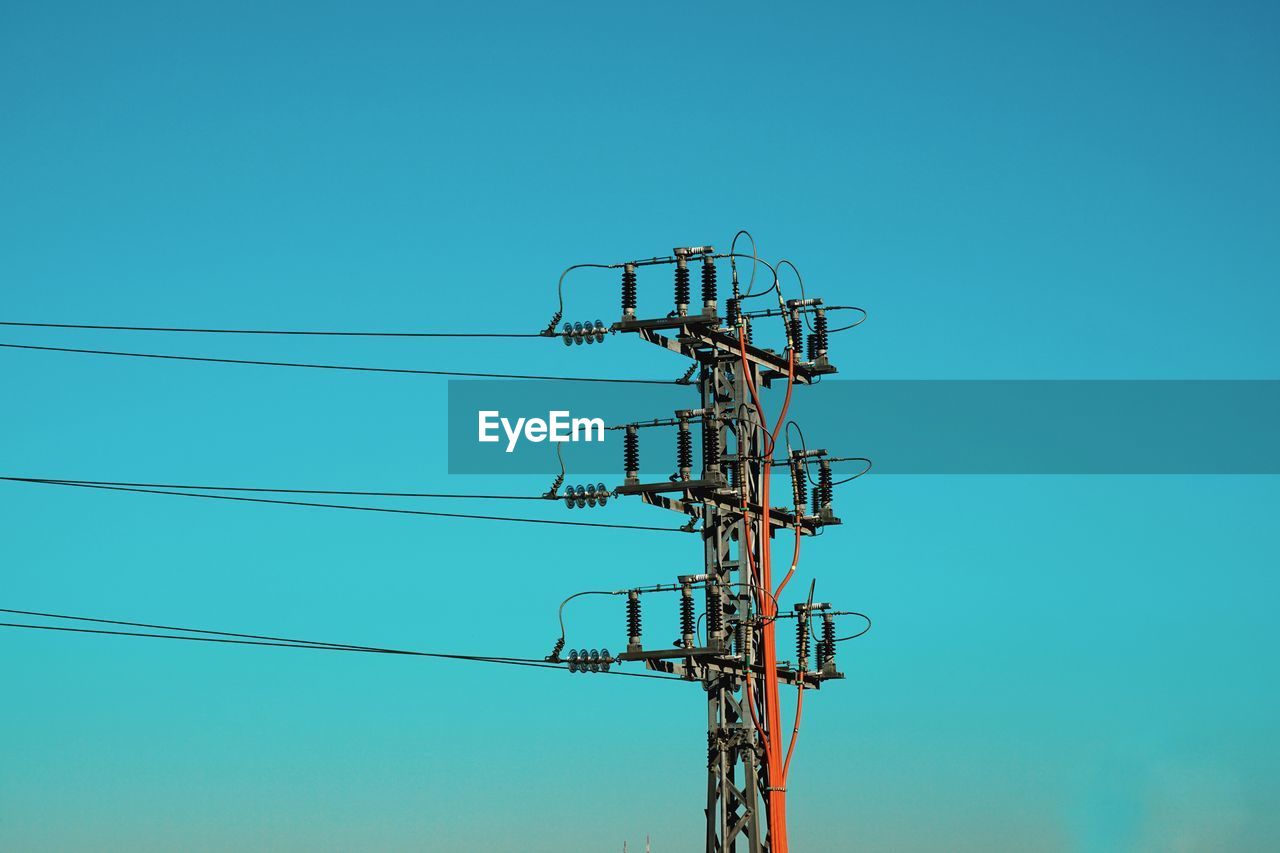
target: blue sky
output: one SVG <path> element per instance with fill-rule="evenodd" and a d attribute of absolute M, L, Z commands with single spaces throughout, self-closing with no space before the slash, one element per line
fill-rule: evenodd
<path fill-rule="evenodd" d="M 130 324 L 393 329 L 541 328 L 554 310 L 554 279 L 568 263 L 651 255 L 752 229 L 765 256 L 794 258 L 812 291 L 868 307 L 872 320 L 840 341 L 843 374 L 869 378 L 1277 378 L 1278 25 L 1270 4 L 840 4 L 782 9 L 773 4 L 542 5 L 8 4 L 0 13 L 0 319 Z M 1278 487 L 1271 477 L 869 477 L 840 492 L 846 526 L 808 548 L 801 568 L 834 599 L 874 614 L 877 630 L 843 652 L 848 679 L 808 703 L 789 796 L 796 847 L 814 850 L 1265 850 L 1278 844 L 1273 628 Z M 411 660 L 8 632 L 0 637 L 9 701 L 0 704 L 0 847 L 29 850 L 609 850 L 652 834 L 655 850 L 692 850 L 701 831 L 703 700 L 693 687 Z M 659 534 L 511 527 L 0 485 L 4 606 L 408 647 L 544 654 L 554 637 L 554 605 L 575 589 L 667 580 L 698 554 L 695 543 Z M 542 490 L 545 478 L 446 476 L 443 380 L 10 352 L 0 354 L 0 468 L 21 475 L 408 490 Z M 568 350 L 555 343 L 219 339 L 8 329 L 4 342 L 404 366 L 665 377 L 677 363 L 628 339 Z M 571 288 L 567 319 L 613 318 L 616 282 L 585 276 Z M 615 644 L 622 620 L 611 604 L 589 603 L 570 624 L 581 645 Z M 668 520 L 621 501 L 598 516 L 638 524 Z"/>

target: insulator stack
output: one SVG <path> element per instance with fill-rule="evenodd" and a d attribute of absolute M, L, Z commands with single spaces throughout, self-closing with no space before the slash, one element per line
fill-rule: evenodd
<path fill-rule="evenodd" d="M 642 629 L 641 606 L 639 593 L 633 590 L 629 592 L 626 607 L 626 625 L 628 640 L 628 651 L 637 651 L 642 649 Z"/>
<path fill-rule="evenodd" d="M 797 626 L 796 645 L 797 671 L 808 671 L 810 646 L 809 623 L 809 612 L 801 609 L 797 614 Z"/>
<path fill-rule="evenodd" d="M 714 261 L 709 256 L 704 258 L 701 273 L 703 311 L 704 315 L 714 316 L 717 312 L 717 284 L 716 277 L 717 273 Z"/>
<path fill-rule="evenodd" d="M 690 275 L 686 259 L 682 257 L 677 260 L 674 289 L 676 312 L 678 316 L 687 316 L 690 299 Z"/>
<path fill-rule="evenodd" d="M 624 319 L 635 318 L 637 304 L 637 277 L 635 264 L 627 263 L 624 267 L 622 278 L 622 313 Z"/>
<path fill-rule="evenodd" d="M 603 483 L 585 485 L 567 486 L 565 492 L 564 499 L 567 509 L 603 506 L 607 504 L 611 492 Z"/>
<path fill-rule="evenodd" d="M 803 327 L 798 309 L 792 309 L 787 323 L 788 333 L 788 348 L 792 349 L 797 355 L 803 352 Z"/>
<path fill-rule="evenodd" d="M 706 586 L 706 595 L 705 610 L 706 614 L 709 646 L 722 639 L 724 631 L 723 620 L 724 614 L 721 599 L 721 586 L 718 580 L 708 579 Z"/>
<path fill-rule="evenodd" d="M 559 661 L 560 652 L 563 651 L 566 641 L 562 635 L 554 644 L 552 652 L 548 655 L 547 660 L 552 661 Z"/>
<path fill-rule="evenodd" d="M 830 462 L 824 459 L 819 461 L 819 480 L 813 494 L 813 506 L 815 515 L 819 515 L 826 511 L 830 511 L 833 497 L 833 480 Z"/>
<path fill-rule="evenodd" d="M 704 473 L 712 475 L 719 466 L 721 454 L 721 441 L 719 423 L 710 416 L 705 416 L 702 422 L 702 461 Z"/>
<path fill-rule="evenodd" d="M 570 672 L 608 672 L 614 659 L 606 649 L 599 650 L 593 649 L 589 650 L 583 649 L 581 650 L 570 650 L 568 657 L 568 668 Z"/>
<path fill-rule="evenodd" d="M 693 596 L 692 585 L 685 581 L 681 587 L 680 614 L 680 622 L 682 639 L 686 648 L 693 648 L 695 633 L 695 605 Z"/>
<path fill-rule="evenodd" d="M 627 425 L 624 437 L 624 468 L 626 483 L 631 484 L 637 483 L 639 479 L 639 444 L 638 431 L 636 425 Z"/>
<path fill-rule="evenodd" d="M 807 503 L 807 473 L 804 460 L 798 457 L 793 457 L 790 463 L 794 503 L 797 513 L 802 513 Z"/>
<path fill-rule="evenodd" d="M 816 312 L 814 320 L 814 329 L 808 341 L 809 353 L 809 361 L 814 362 L 826 357 L 828 350 L 828 321 L 824 310 L 820 308 Z"/>
<path fill-rule="evenodd" d="M 731 331 L 736 330 L 739 318 L 740 308 L 740 298 L 733 297 L 726 300 L 726 325 Z"/>
<path fill-rule="evenodd" d="M 753 327 L 750 317 L 743 318 L 744 330 L 744 339 L 747 344 L 751 344 L 753 341 Z"/>
<path fill-rule="evenodd" d="M 818 647 L 818 663 L 820 671 L 829 668 L 834 668 L 835 642 L 835 630 L 834 617 L 828 613 L 823 613 L 822 638 Z"/>
<path fill-rule="evenodd" d="M 677 463 L 680 479 L 689 480 L 692 472 L 692 437 L 688 420 L 681 417 L 678 424 L 677 437 Z"/>
<path fill-rule="evenodd" d="M 607 330 L 602 321 L 597 320 L 592 323 L 592 321 L 565 323 L 561 334 L 563 341 L 566 346 L 597 343 L 603 343 Z"/>

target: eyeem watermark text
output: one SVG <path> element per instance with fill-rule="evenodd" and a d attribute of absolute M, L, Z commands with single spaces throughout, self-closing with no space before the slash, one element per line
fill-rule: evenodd
<path fill-rule="evenodd" d="M 547 418 L 517 418 L 514 422 L 504 417 L 496 410 L 479 410 L 478 415 L 478 441 L 482 443 L 492 443 L 500 441 L 499 428 L 505 433 L 507 441 L 506 452 L 511 454 L 522 437 L 531 442 L 603 442 L 605 426 L 603 418 L 574 418 L 569 411 L 550 411 Z"/>

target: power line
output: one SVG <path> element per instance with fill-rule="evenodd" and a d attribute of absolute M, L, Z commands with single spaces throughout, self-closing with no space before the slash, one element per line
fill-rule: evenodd
<path fill-rule="evenodd" d="M 174 489 L 204 491 L 222 491 L 268 493 L 382 497 L 468 499 L 546 501 L 547 496 L 443 493 L 393 492 L 349 490 L 335 490 L 223 486 L 86 480 L 75 478 L 49 478 L 0 476 L 0 480 L 16 482 L 97 486 L 114 486 L 147 489 Z"/>
<path fill-rule="evenodd" d="M 182 634 L 129 631 L 9 622 L 0 622 L 0 627 L 85 634 L 216 643 L 230 645 L 288 648 L 380 654 L 512 665 L 548 669 L 566 669 L 562 664 L 535 658 L 432 652 L 294 639 L 251 634 L 159 625 L 154 624 L 1 608 L 0 612 L 45 618 L 181 632 L 194 635 L 201 634 L 209 636 L 186 636 Z M 606 674 L 673 680 L 681 679 L 644 673 L 633 673 L 610 670 Z"/>
<path fill-rule="evenodd" d="M 338 647 L 358 649 L 376 649 L 376 647 L 358 646 L 348 644 L 294 639 L 274 636 L 221 631 L 128 621 L 15 609 L 0 608 L 0 613 L 7 613 L 16 615 L 84 622 L 169 631 L 205 634 L 221 636 L 327 647 Z"/>
<path fill-rule="evenodd" d="M 539 333 L 473 332 L 416 332 L 277 330 L 138 326 L 0 321 L 0 326 L 36 328 L 47 328 L 116 331 L 258 335 L 291 336 L 372 337 L 405 338 L 537 338 L 546 336 Z"/>
<path fill-rule="evenodd" d="M 668 532 L 692 532 L 683 528 L 677 528 L 595 522 L 586 522 L 446 512 L 295 501 L 226 495 L 215 495 L 190 492 L 103 485 L 65 481 L 27 479 L 0 477 L 0 480 L 29 484 L 61 486 L 158 495 L 166 495 L 219 500 L 346 510 L 422 516 L 554 525 Z"/>
<path fill-rule="evenodd" d="M 537 375 L 374 367 L 206 357 L 101 350 L 0 343 L 0 348 L 53 352 L 115 356 L 213 363 L 267 366 L 382 373 L 483 378 L 578 382 L 666 385 L 679 384 L 674 380 L 664 380 Z"/>

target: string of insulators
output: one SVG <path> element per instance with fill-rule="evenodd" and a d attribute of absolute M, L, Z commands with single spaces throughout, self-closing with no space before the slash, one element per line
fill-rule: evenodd
<path fill-rule="evenodd" d="M 797 612 L 796 656 L 797 662 L 797 671 L 808 671 L 810 647 L 809 622 L 809 612 L 806 608 Z"/>
<path fill-rule="evenodd" d="M 803 327 L 799 311 L 792 309 L 787 322 L 788 336 L 788 348 L 797 353 L 803 352 Z"/>
<path fill-rule="evenodd" d="M 553 647 L 552 653 L 546 657 L 547 661 L 558 661 L 560 660 L 559 656 L 566 643 L 565 639 L 562 635 L 556 642 Z"/>
<path fill-rule="evenodd" d="M 693 597 L 692 584 L 683 581 L 681 585 L 680 614 L 680 623 L 682 638 L 686 648 L 693 646 L 695 633 L 695 606 Z"/>
<path fill-rule="evenodd" d="M 751 344 L 753 341 L 753 325 L 750 317 L 744 317 L 742 321 L 744 329 L 744 339 L 747 344 Z"/>
<path fill-rule="evenodd" d="M 604 483 L 570 486 L 566 487 L 564 499 L 566 505 L 569 509 L 601 506 L 605 506 L 610 493 Z"/>
<path fill-rule="evenodd" d="M 794 506 L 799 513 L 806 506 L 808 497 L 807 486 L 807 473 L 804 460 L 799 457 L 793 456 L 790 463 Z"/>
<path fill-rule="evenodd" d="M 708 635 L 709 640 L 719 640 L 723 635 L 723 619 L 724 615 L 721 600 L 721 585 L 715 578 L 707 580 L 705 609 L 707 621 Z"/>
<path fill-rule="evenodd" d="M 570 672 L 608 672 L 614 659 L 607 649 L 598 650 L 594 649 L 589 650 L 583 649 L 581 650 L 570 650 L 568 657 L 568 668 Z"/>
<path fill-rule="evenodd" d="M 731 330 L 735 330 L 738 324 L 740 311 L 740 299 L 736 297 L 730 297 L 726 302 L 726 325 Z"/>
<path fill-rule="evenodd" d="M 628 639 L 628 651 L 640 650 L 642 639 L 642 618 L 640 597 L 637 591 L 633 590 L 628 592 L 626 607 L 626 628 Z"/>
<path fill-rule="evenodd" d="M 742 493 L 749 481 L 748 470 L 748 460 L 743 454 L 743 446 L 741 442 L 741 436 L 739 436 L 738 453 L 738 457 L 730 467 L 733 481 L 732 485 Z"/>
<path fill-rule="evenodd" d="M 638 430 L 635 425 L 628 425 L 624 434 L 624 470 L 627 481 L 637 481 L 639 476 L 639 445 Z"/>
<path fill-rule="evenodd" d="M 622 290 L 621 295 L 623 319 L 635 317 L 637 304 L 637 277 L 635 264 L 626 263 L 622 276 Z"/>
<path fill-rule="evenodd" d="M 703 304 L 703 314 L 708 315 L 715 315 L 717 310 L 717 283 L 716 278 L 717 274 L 715 262 L 707 255 L 703 260 L 701 272 L 701 292 Z"/>
<path fill-rule="evenodd" d="M 681 479 L 689 479 L 691 475 L 693 458 L 692 445 L 692 438 L 688 418 L 680 418 L 678 423 L 677 436 L 677 465 Z"/>
<path fill-rule="evenodd" d="M 833 477 L 829 461 L 824 459 L 819 461 L 819 477 L 817 486 L 813 493 L 813 515 L 820 515 L 825 510 L 831 510 L 833 495 Z"/>
<path fill-rule="evenodd" d="M 815 362 L 827 355 L 828 347 L 828 322 L 824 309 L 818 309 L 815 314 L 814 323 L 814 329 L 808 340 L 808 361 Z"/>
<path fill-rule="evenodd" d="M 721 440 L 719 422 L 708 416 L 702 420 L 702 459 L 704 472 L 710 473 L 714 471 L 720 463 L 721 451 Z"/>
<path fill-rule="evenodd" d="M 603 342 L 607 331 L 602 321 L 597 320 L 593 323 L 589 321 L 583 322 L 565 323 L 561 334 L 565 346 Z"/>
<path fill-rule="evenodd" d="M 676 312 L 678 316 L 687 316 L 690 299 L 690 275 L 686 259 L 682 257 L 677 260 L 675 275 L 674 291 Z"/>
<path fill-rule="evenodd" d="M 834 665 L 835 639 L 835 630 L 834 617 L 828 613 L 823 613 L 822 637 L 818 644 L 818 664 L 820 671 Z"/>

